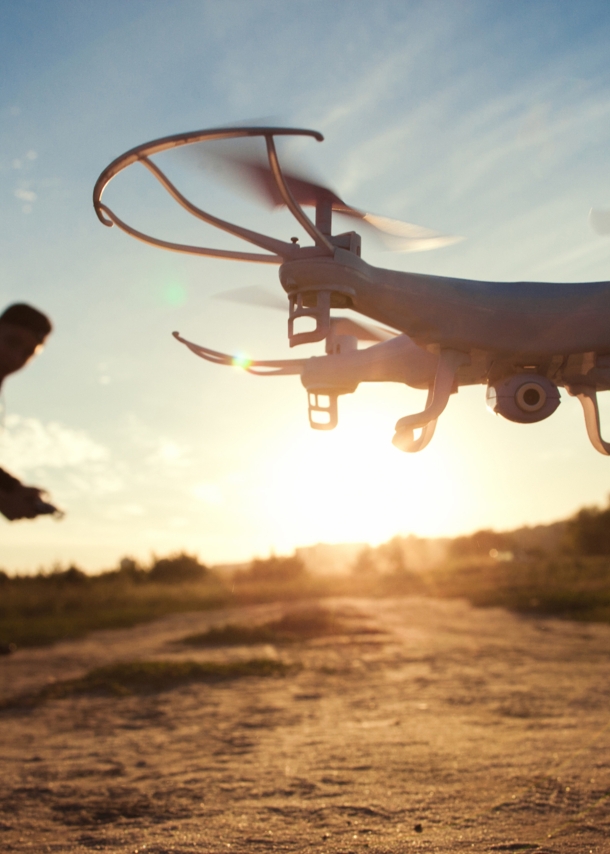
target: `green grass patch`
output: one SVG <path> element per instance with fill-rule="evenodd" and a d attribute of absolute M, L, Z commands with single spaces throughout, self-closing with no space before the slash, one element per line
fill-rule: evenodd
<path fill-rule="evenodd" d="M 329 609 L 318 606 L 312 606 L 289 611 L 278 619 L 257 625 L 237 624 L 228 624 L 218 627 L 213 627 L 205 632 L 188 636 L 182 639 L 181 643 L 196 647 L 213 647 L 251 645 L 268 643 L 277 645 L 288 644 L 323 637 L 354 634 L 378 634 L 379 630 L 371 626 L 350 624 L 339 614 Z"/>
<path fill-rule="evenodd" d="M 35 706 L 45 701 L 83 695 L 120 696 L 161 692 L 194 682 L 213 684 L 249 677 L 282 677 L 295 667 L 270 658 L 257 658 L 245 661 L 221 662 L 173 661 L 166 660 L 121 662 L 94 669 L 81 678 L 55 682 L 34 693 L 9 699 L 0 704 L 0 708 Z"/>

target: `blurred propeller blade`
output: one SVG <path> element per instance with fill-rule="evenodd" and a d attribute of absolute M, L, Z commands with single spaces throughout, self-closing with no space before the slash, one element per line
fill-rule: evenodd
<path fill-rule="evenodd" d="M 212 298 L 241 304 L 274 309 L 286 312 L 288 309 L 288 298 L 280 296 L 258 285 L 253 285 L 214 294 Z"/>
<path fill-rule="evenodd" d="M 593 209 L 592 207 L 589 214 L 589 224 L 595 232 L 601 235 L 610 235 L 610 210 Z"/>
<path fill-rule="evenodd" d="M 231 158 L 236 171 L 241 172 L 252 188 L 271 207 L 279 207 L 285 205 L 267 163 L 253 160 L 239 160 Z M 302 206 L 315 206 L 322 201 L 329 201 L 335 209 L 349 208 L 331 189 L 315 183 L 306 176 L 281 168 L 287 185 L 298 204 Z"/>
<path fill-rule="evenodd" d="M 395 251 L 410 252 L 427 251 L 461 242 L 464 238 L 460 236 L 450 235 L 444 235 L 431 229 L 402 221 L 367 213 L 361 218 L 381 233 L 381 238 L 387 246 Z"/>
<path fill-rule="evenodd" d="M 299 205 L 315 207 L 322 202 L 330 203 L 333 211 L 342 215 L 355 218 L 366 224 L 376 231 L 389 249 L 404 252 L 419 252 L 443 247 L 462 241 L 463 237 L 442 234 L 436 231 L 406 222 L 372 214 L 353 207 L 344 202 L 334 191 L 288 163 L 288 167 L 282 165 L 282 171 L 288 187 Z M 185 148 L 183 155 L 195 160 L 198 166 L 212 172 L 215 176 L 243 190 L 250 190 L 254 196 L 272 208 L 281 207 L 284 203 L 261 147 L 261 141 L 248 138 L 241 140 L 225 140 L 198 144 Z M 281 159 L 284 164 L 287 158 L 284 154 Z"/>
<path fill-rule="evenodd" d="M 266 158 L 264 142 L 259 139 L 246 138 L 234 140 L 224 140 L 201 143 L 186 147 L 179 153 L 185 158 L 219 178 L 241 189 L 247 188 L 260 200 L 272 208 L 283 206 L 284 202 L 277 187 Z M 282 171 L 289 189 L 298 203 L 305 206 L 314 206 L 321 200 L 330 200 L 333 205 L 348 207 L 332 190 L 317 183 L 315 179 L 292 167 L 286 154 L 281 153 Z M 288 159 L 288 166 L 284 165 Z"/>
<path fill-rule="evenodd" d="M 397 336 L 398 332 L 374 325 L 368 324 L 345 317 L 333 317 L 331 320 L 334 335 L 346 335 L 355 336 L 358 340 L 363 341 L 383 342 Z"/>

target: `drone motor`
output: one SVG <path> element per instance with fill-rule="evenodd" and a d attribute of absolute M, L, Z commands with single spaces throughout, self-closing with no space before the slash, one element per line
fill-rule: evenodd
<path fill-rule="evenodd" d="M 526 373 L 511 376 L 488 386 L 486 397 L 488 407 L 494 412 L 513 422 L 520 423 L 532 423 L 544 420 L 555 412 L 560 403 L 560 396 L 556 385 L 544 376 Z"/>

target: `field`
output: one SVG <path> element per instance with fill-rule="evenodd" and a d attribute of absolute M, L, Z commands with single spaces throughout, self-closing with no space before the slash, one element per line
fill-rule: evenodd
<path fill-rule="evenodd" d="M 195 852 L 408 852 L 473 852 L 518 851 L 557 854 L 607 853 L 610 834 L 610 745 L 608 667 L 610 626 L 512 614 L 499 608 L 474 608 L 463 600 L 415 597 L 327 599 L 298 604 L 275 603 L 175 614 L 133 628 L 98 631 L 80 639 L 21 650 L 1 661 L 3 775 L 0 784 L 0 825 L 4 851 L 184 854 Z"/>
<path fill-rule="evenodd" d="M 610 622 L 610 557 L 548 556 L 503 562 L 477 556 L 446 561 L 426 571 L 416 572 L 401 566 L 390 571 L 380 571 L 374 565 L 347 576 L 320 576 L 309 573 L 293 558 L 273 558 L 266 561 L 255 561 L 251 570 L 224 578 L 205 569 L 195 558 L 180 555 L 158 561 L 149 568 L 115 570 L 91 577 L 74 568 L 31 576 L 13 578 L 0 574 L 0 649 L 34 646 L 83 636 L 90 630 L 128 627 L 172 613 L 275 601 L 299 601 L 307 598 L 351 595 L 377 597 L 413 595 L 441 598 L 465 598 L 477 606 L 501 606 L 522 613 L 560 617 L 585 621 Z M 163 572 L 154 572 L 159 563 Z"/>
<path fill-rule="evenodd" d="M 605 854 L 610 848 L 610 736 L 608 668 L 610 649 L 610 563 L 606 557 L 542 556 L 503 561 L 484 556 L 458 557 L 422 572 L 372 562 L 370 553 L 348 577 L 322 577 L 309 574 L 295 558 L 270 558 L 228 578 L 213 574 L 191 557 L 179 554 L 143 568 L 127 563 L 96 578 L 72 568 L 28 578 L 2 578 L 0 640 L 7 655 L 0 658 L 0 708 L 3 772 L 0 784 L 0 831 L 3 851 L 176 854 L 289 851 L 378 854 L 520 851 L 542 854 Z"/>

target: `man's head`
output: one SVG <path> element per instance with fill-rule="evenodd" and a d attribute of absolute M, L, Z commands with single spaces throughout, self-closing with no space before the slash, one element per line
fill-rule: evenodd
<path fill-rule="evenodd" d="M 26 303 L 16 303 L 9 306 L 0 316 L 0 380 L 23 367 L 42 345 L 47 336 L 52 330 L 51 321 L 42 313 Z"/>

